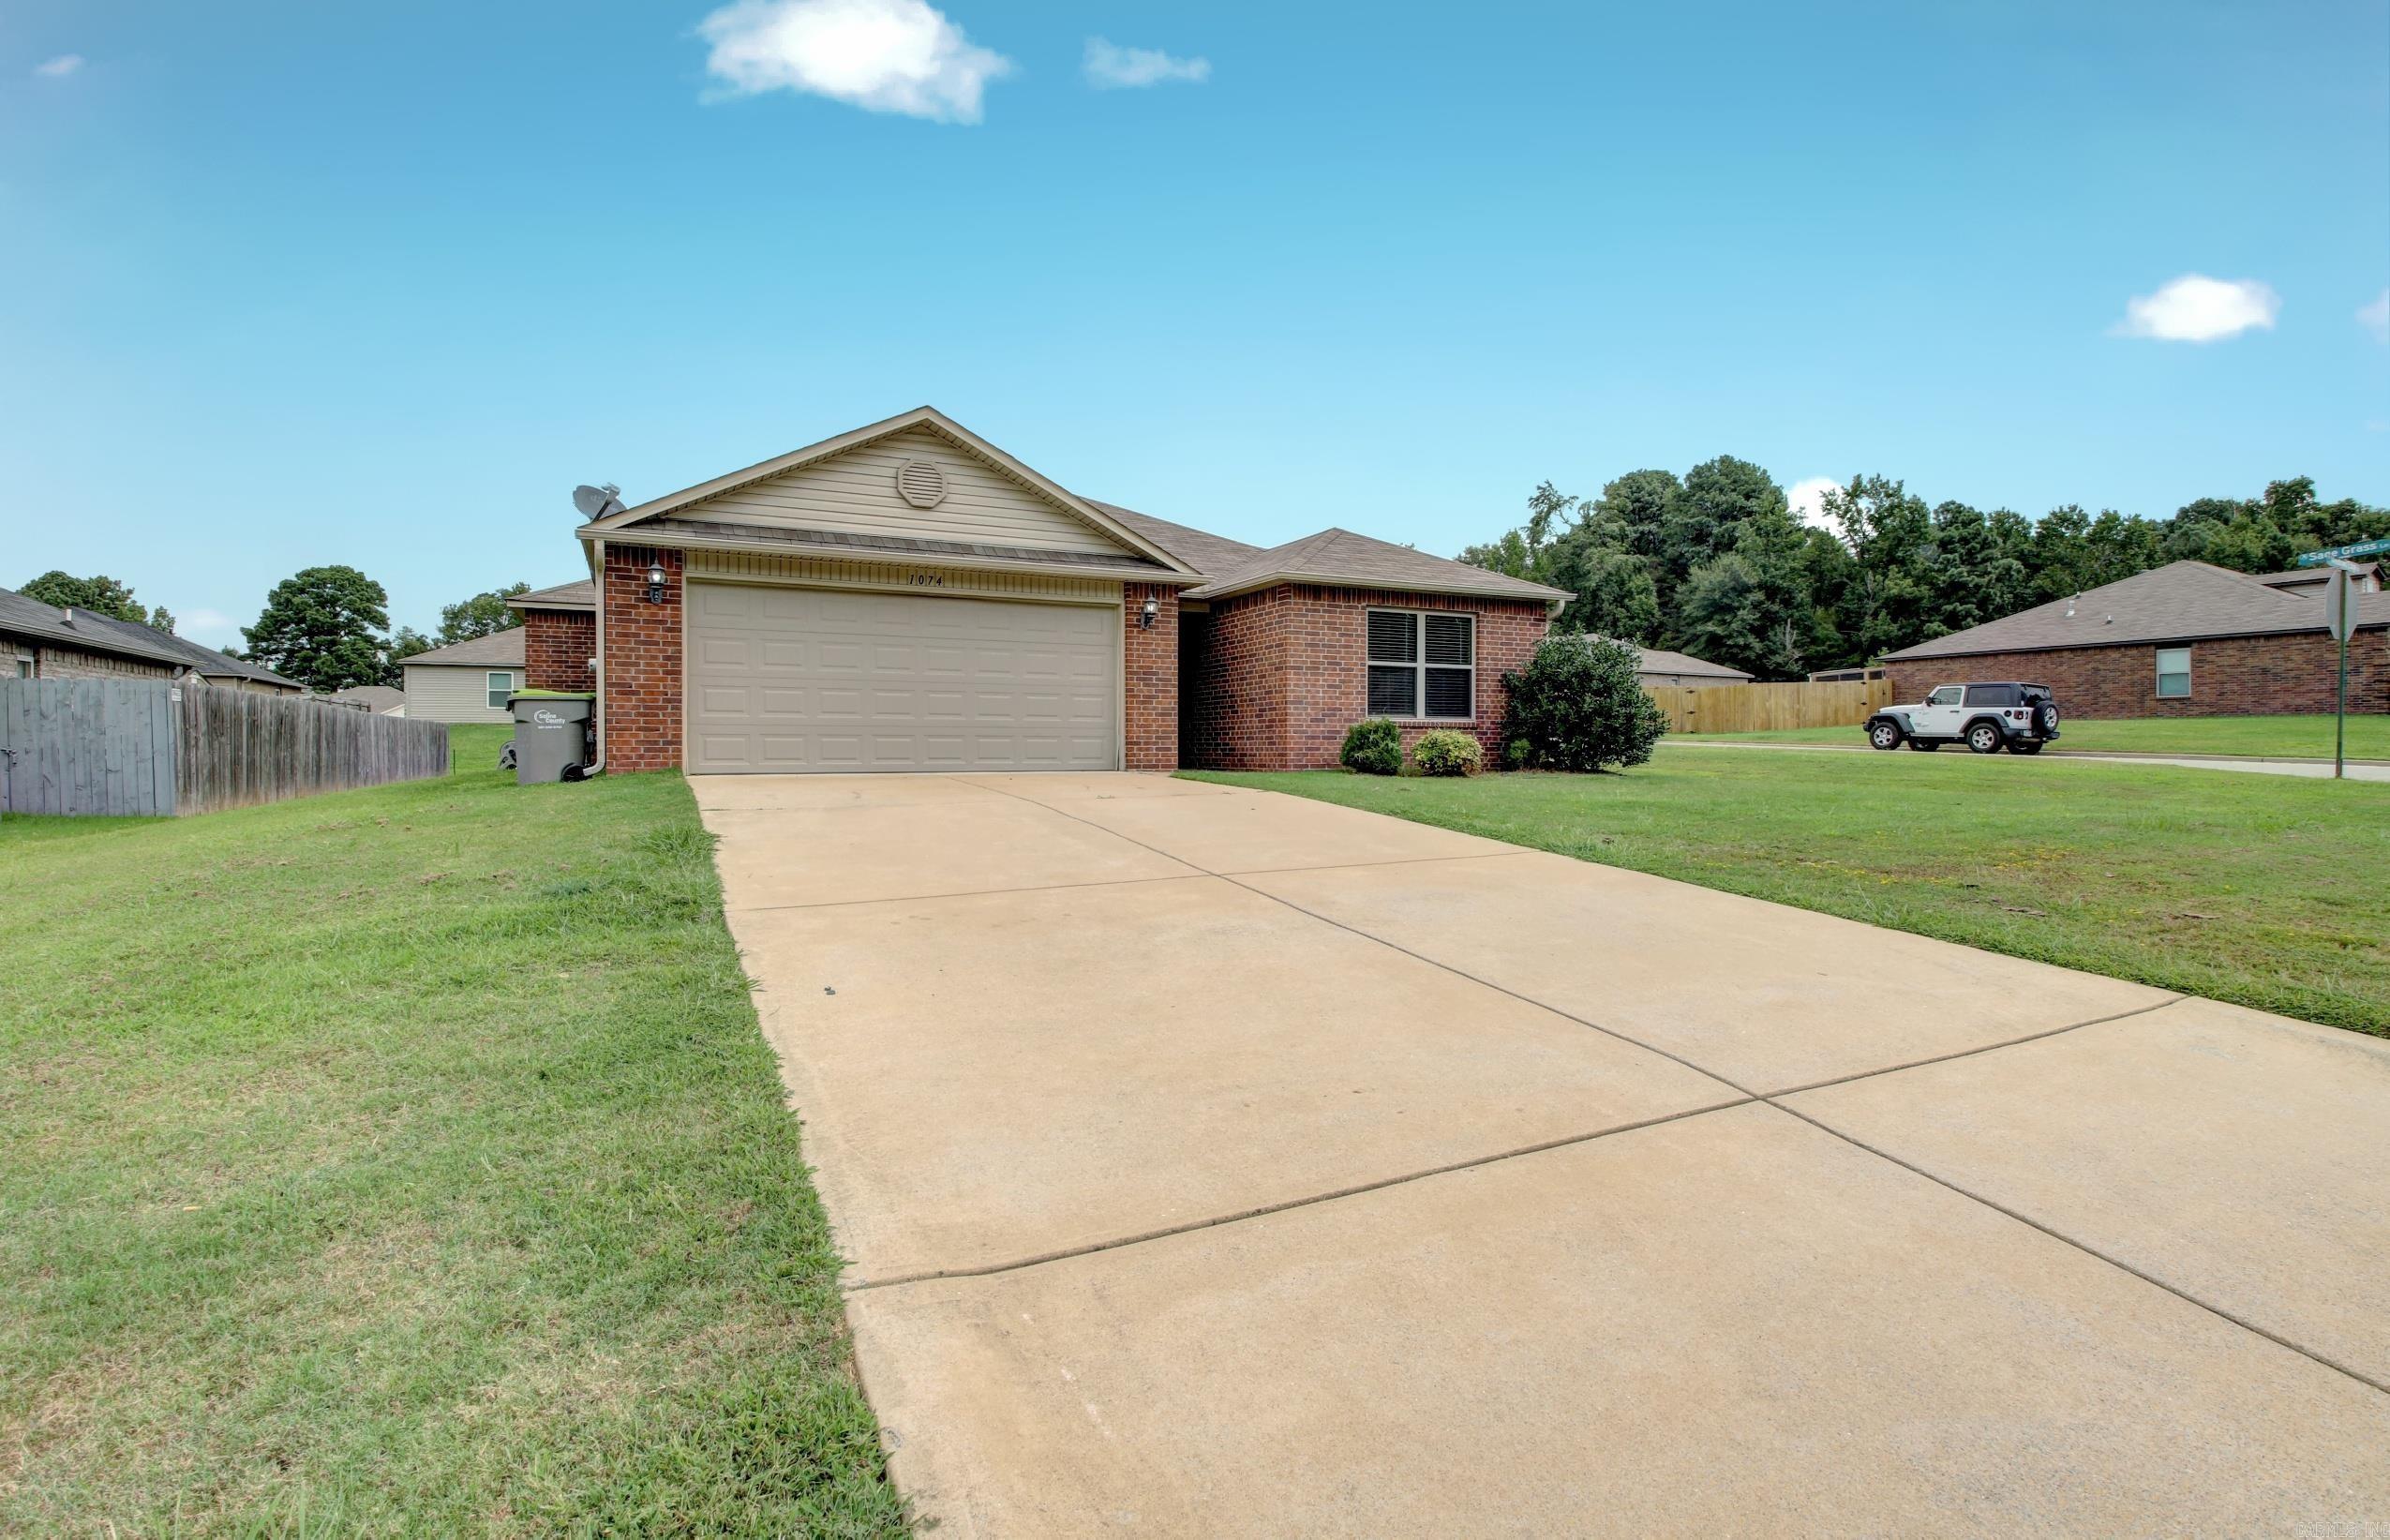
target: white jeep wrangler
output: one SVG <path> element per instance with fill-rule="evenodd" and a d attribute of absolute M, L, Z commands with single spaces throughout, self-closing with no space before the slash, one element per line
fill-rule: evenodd
<path fill-rule="evenodd" d="M 1940 684 L 1921 703 L 1886 707 L 1870 717 L 1865 727 L 1872 748 L 1888 752 L 1905 742 L 1912 750 L 1929 752 L 1948 743 L 1963 742 L 1975 754 L 1990 755 L 2005 747 L 2017 755 L 2037 755 L 2047 742 L 2059 737 L 2059 710 L 2053 693 L 2047 685 L 2019 682 Z"/>

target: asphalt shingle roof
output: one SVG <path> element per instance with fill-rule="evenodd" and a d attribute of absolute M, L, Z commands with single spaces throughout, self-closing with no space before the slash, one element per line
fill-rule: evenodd
<path fill-rule="evenodd" d="M 162 664 L 182 665 L 191 661 L 181 649 L 198 644 L 179 644 L 179 639 L 143 626 L 112 620 L 86 610 L 76 610 L 70 622 L 65 610 L 0 588 L 0 632 L 109 655 L 127 656 Z"/>
<path fill-rule="evenodd" d="M 1640 671 L 1649 673 L 1696 674 L 1750 681 L 1751 674 L 1691 655 L 1655 648 L 1638 648 Z"/>
<path fill-rule="evenodd" d="M 95 622 L 114 632 L 129 642 L 160 644 L 204 678 L 247 678 L 298 692 L 304 686 L 259 664 L 228 656 L 219 650 L 172 635 L 159 633 L 137 622 L 94 616 L 85 611 L 77 611 L 77 626 Z"/>
<path fill-rule="evenodd" d="M 549 608 L 595 608 L 595 586 L 593 580 L 585 578 L 510 597 L 504 602 L 511 607 L 520 609 Z"/>
<path fill-rule="evenodd" d="M 1207 582 L 1186 591 L 1187 596 L 1198 600 L 1233 594 L 1280 579 L 1456 594 L 1470 594 L 1545 600 L 1568 597 L 1563 591 L 1501 575 L 1333 527 L 1280 546 L 1258 551 L 1226 571 L 1207 573 Z"/>
<path fill-rule="evenodd" d="M 2309 591 L 2281 591 L 2250 576 L 2185 560 L 1888 654 L 1886 662 L 2225 636 L 2272 635 L 2321 630 L 2324 624 L 2321 596 Z M 2390 594 L 2377 593 L 2359 596 L 2359 626 L 2390 625 Z"/>
<path fill-rule="evenodd" d="M 526 659 L 524 628 L 516 626 L 499 632 L 419 653 L 399 660 L 402 667 L 422 665 L 488 666 L 524 666 Z"/>

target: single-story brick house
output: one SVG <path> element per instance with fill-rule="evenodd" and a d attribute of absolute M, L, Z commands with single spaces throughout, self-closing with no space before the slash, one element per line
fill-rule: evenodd
<path fill-rule="evenodd" d="M 2338 645 L 2325 631 L 2322 580 L 2313 570 L 2251 576 L 2186 560 L 1886 655 L 1896 699 L 1913 702 L 1938 684 L 2014 680 L 2050 684 L 2067 714 L 2081 718 L 2313 713 L 2335 709 Z M 2378 573 L 2368 571 L 2358 597 L 2358 626 L 2349 649 L 2349 703 L 2351 710 L 2390 712 L 2390 593 L 2381 592 Z"/>
<path fill-rule="evenodd" d="M 1492 749 L 1505 708 L 1501 674 L 1526 663 L 1566 593 L 1334 528 L 1265 549 L 1075 494 L 926 406 L 586 523 L 578 531 L 593 582 L 518 597 L 530 687 L 597 692 L 602 762 L 617 771 L 680 768 L 693 772 L 1282 768 L 1333 765 L 1349 725 L 1371 713 L 1398 719 L 1407 742 L 1437 725 L 1469 730 Z"/>
<path fill-rule="evenodd" d="M 259 693 L 301 694 L 304 686 L 260 665 L 229 657 L 213 649 L 150 627 L 82 609 L 52 606 L 0 588 L 0 673 L 23 679 L 144 678 L 177 680 Z"/>

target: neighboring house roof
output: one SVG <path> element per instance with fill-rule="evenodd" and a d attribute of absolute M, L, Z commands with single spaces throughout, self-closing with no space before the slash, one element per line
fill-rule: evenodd
<path fill-rule="evenodd" d="M 2320 595 L 2304 590 L 2284 591 L 2250 576 L 2185 560 L 1885 655 L 1888 662 L 1983 654 L 2320 631 L 2324 624 Z M 2390 624 L 2390 594 L 2360 594 L 2358 622 L 2361 627 Z"/>
<path fill-rule="evenodd" d="M 657 520 L 687 506 L 914 428 L 925 428 L 1060 506 L 1063 510 L 1134 552 L 1159 562 L 1166 572 L 1190 572 L 1186 564 L 1127 523 L 1064 488 L 930 406 L 920 407 L 584 524 L 578 533 L 585 540 L 604 536 L 628 526 Z M 741 536 L 754 536 L 754 530 L 740 530 Z"/>
<path fill-rule="evenodd" d="M 519 610 L 594 610 L 596 600 L 594 580 L 586 578 L 510 597 L 505 602 L 508 607 Z"/>
<path fill-rule="evenodd" d="M 0 634 L 109 655 L 132 657 L 154 663 L 187 666 L 190 661 L 177 644 L 179 639 L 143 626 L 116 621 L 79 608 L 70 612 L 0 588 Z"/>
<path fill-rule="evenodd" d="M 77 611 L 77 625 L 95 622 L 112 630 L 127 640 L 137 643 L 160 644 L 205 679 L 247 679 L 294 692 L 304 691 L 305 686 L 259 664 L 228 656 L 219 650 L 170 634 L 160 633 L 138 622 L 93 616 L 83 611 Z"/>
<path fill-rule="evenodd" d="M 403 691 L 393 687 L 377 685 L 353 686 L 332 693 L 322 698 L 341 703 L 360 706 L 376 714 L 383 714 L 404 706 L 406 697 Z"/>
<path fill-rule="evenodd" d="M 1187 597 L 1200 600 L 1227 597 L 1283 581 L 1324 583 L 1462 595 L 1482 595 L 1549 601 L 1570 597 L 1565 591 L 1501 575 L 1334 527 L 1285 545 L 1253 553 L 1224 572 L 1209 574 L 1207 582 L 1185 591 Z"/>
<path fill-rule="evenodd" d="M 2296 569 L 2284 572 L 2254 575 L 2255 580 L 2276 589 L 2293 590 L 2310 588 L 2319 589 L 2330 580 L 2334 569 L 2326 566 Z M 2354 563 L 2360 570 L 2359 581 L 2379 586 L 2379 564 L 2371 562 Z"/>
<path fill-rule="evenodd" d="M 479 666 L 484 667 L 524 666 L 526 658 L 524 628 L 518 626 L 419 653 L 399 660 L 402 668 L 419 666 Z"/>
<path fill-rule="evenodd" d="M 1712 663 L 1688 654 L 1653 648 L 1637 648 L 1639 658 L 1638 671 L 1644 673 L 1698 675 L 1745 682 L 1751 681 L 1755 676 L 1750 673 Z"/>

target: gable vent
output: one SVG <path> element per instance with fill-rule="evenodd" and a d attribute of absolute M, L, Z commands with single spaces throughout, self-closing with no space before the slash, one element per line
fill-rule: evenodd
<path fill-rule="evenodd" d="M 929 509 L 938 504 L 946 494 L 946 482 L 942 471 L 934 462 L 914 459 L 905 461 L 898 469 L 895 476 L 897 490 L 906 502 L 919 509 Z"/>

